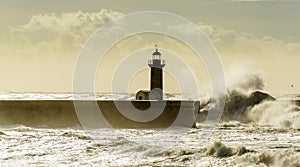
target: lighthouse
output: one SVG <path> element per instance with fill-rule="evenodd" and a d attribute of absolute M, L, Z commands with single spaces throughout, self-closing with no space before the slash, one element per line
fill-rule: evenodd
<path fill-rule="evenodd" d="M 165 62 L 162 58 L 161 60 L 161 54 L 158 50 L 158 48 L 156 44 L 155 47 L 155 52 L 153 52 L 152 57 L 153 58 L 149 60 L 148 64 L 150 68 L 150 94 L 149 96 L 150 100 L 163 100 L 163 67 L 165 66 Z"/>
<path fill-rule="evenodd" d="M 137 91 L 136 98 L 138 100 L 163 100 L 163 68 L 165 65 L 165 60 L 161 59 L 161 54 L 158 50 L 158 48 L 156 44 L 155 46 L 155 52 L 153 52 L 152 57 L 149 61 L 148 59 L 148 65 L 150 68 L 150 91 L 144 90 L 140 90 L 138 93 Z"/>

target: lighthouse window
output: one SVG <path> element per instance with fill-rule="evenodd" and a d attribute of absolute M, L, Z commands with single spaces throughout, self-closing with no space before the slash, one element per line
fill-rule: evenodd
<path fill-rule="evenodd" d="M 155 55 L 154 54 L 153 59 L 157 59 L 155 60 L 160 59 L 160 56 L 159 55 Z"/>

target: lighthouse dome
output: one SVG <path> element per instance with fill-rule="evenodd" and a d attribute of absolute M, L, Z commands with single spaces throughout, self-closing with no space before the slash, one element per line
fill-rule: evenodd
<path fill-rule="evenodd" d="M 154 51 L 152 55 L 161 55 L 160 51 L 159 53 L 157 48 L 155 52 Z"/>

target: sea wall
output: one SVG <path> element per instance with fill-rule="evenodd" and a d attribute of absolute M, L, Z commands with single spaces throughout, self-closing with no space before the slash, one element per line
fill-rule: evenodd
<path fill-rule="evenodd" d="M 75 101 L 71 100 L 2 100 L 0 103 L 0 125 L 11 125 L 20 124 L 28 126 L 39 126 L 62 127 L 69 127 L 81 125 L 92 128 L 105 128 L 109 127 L 118 128 L 165 128 L 171 126 L 192 126 L 195 120 L 197 111 L 199 107 L 199 103 L 192 101 L 126 101 L 118 100 L 120 101 L 105 100 L 97 101 L 79 100 Z M 163 107 L 163 111 L 156 117 L 152 114 L 157 113 L 157 111 Z M 151 117 L 155 118 L 151 120 L 144 120 Z M 137 110 L 133 112 L 132 105 Z M 103 119 L 98 118 L 99 114 Z M 130 116 L 136 117 L 133 120 Z M 136 114 L 134 112 L 142 112 Z"/>

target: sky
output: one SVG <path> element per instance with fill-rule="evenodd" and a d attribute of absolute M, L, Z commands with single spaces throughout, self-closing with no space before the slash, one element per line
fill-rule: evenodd
<path fill-rule="evenodd" d="M 90 35 L 102 25 L 118 17 L 138 11 L 161 11 L 173 13 L 191 21 L 199 28 L 205 32 L 216 48 L 222 62 L 228 86 L 234 82 L 246 80 L 254 75 L 264 80 L 264 90 L 273 94 L 300 93 L 300 80 L 298 76 L 300 60 L 300 1 L 252 0 L 188 0 L 184 1 L 174 0 L 154 0 L 150 1 L 138 0 L 125 1 L 121 0 L 66 0 L 62 1 L 56 0 L 47 1 L 43 0 L 12 0 L 8 1 L 0 0 L 0 73 L 1 77 L 0 84 L 0 92 L 72 92 L 72 85 L 74 69 L 79 52 Z M 133 48 L 124 47 L 130 44 L 135 45 L 135 49 L 142 47 L 148 47 L 158 42 L 161 48 L 167 48 L 176 52 L 181 52 L 174 45 L 168 45 L 172 39 L 156 36 L 150 37 L 146 35 L 141 37 L 124 40 L 124 44 L 120 43 L 118 53 L 125 52 L 119 59 L 131 53 Z M 200 71 L 199 75 L 199 83 L 202 91 L 206 90 L 209 80 L 203 65 L 190 64 Z M 144 71 L 144 74 L 136 77 L 136 81 L 141 84 L 143 89 L 148 86 L 146 81 L 142 79 L 148 73 Z M 118 62 L 118 58 L 112 48 L 111 54 L 107 55 L 109 59 Z M 96 89 L 101 92 L 106 91 L 109 87 L 109 83 Z M 186 55 L 182 57 L 188 61 L 193 60 Z M 134 85 L 131 90 L 135 91 L 140 88 Z M 169 87 L 167 91 L 173 91 Z M 99 76 L 103 75 L 99 71 Z M 104 68 L 103 73 L 107 72 Z"/>

